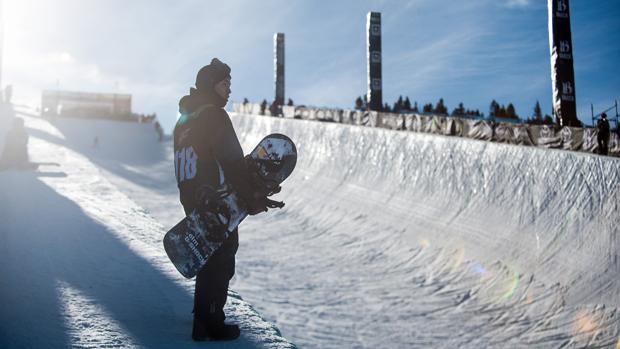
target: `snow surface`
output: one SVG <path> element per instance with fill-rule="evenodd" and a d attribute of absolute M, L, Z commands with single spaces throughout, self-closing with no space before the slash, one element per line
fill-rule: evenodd
<path fill-rule="evenodd" d="M 226 310 L 229 321 L 239 324 L 242 330 L 242 338 L 233 342 L 194 343 L 191 339 L 193 281 L 185 280 L 174 268 L 165 254 L 161 241 L 167 229 L 106 178 L 108 174 L 92 159 L 115 164 L 125 179 L 139 182 L 144 177 L 132 167 L 163 160 L 165 148 L 157 141 L 151 125 L 127 124 L 99 121 L 56 120 L 54 125 L 40 119 L 25 117 L 27 130 L 31 136 L 29 150 L 31 161 L 45 163 L 36 171 L 0 171 L 0 219 L 3 223 L 0 236 L 0 348 L 61 348 L 68 347 L 91 348 L 141 347 L 156 348 L 203 347 L 232 348 L 295 348 L 282 337 L 277 328 L 267 322 L 235 292 L 231 291 Z M 76 136 L 79 129 L 88 130 L 89 140 Z M 177 218 L 182 218 L 182 211 L 170 201 Z M 91 133 L 99 135 L 99 146 L 94 147 Z"/>
<path fill-rule="evenodd" d="M 230 285 L 291 340 L 302 348 L 620 348 L 620 273 L 618 221 L 620 160 L 581 153 L 523 147 L 449 137 L 307 121 L 255 116 L 233 115 L 233 121 L 246 153 L 266 134 L 277 132 L 288 135 L 297 145 L 299 156 L 297 167 L 276 198 L 287 202 L 286 208 L 248 218 L 241 225 L 236 277 Z M 43 182 L 47 191 L 63 193 L 82 208 L 81 215 L 105 221 L 106 232 L 120 248 L 103 248 L 101 256 L 114 249 L 120 256 L 115 262 L 133 266 L 130 271 L 122 268 L 121 278 L 147 284 L 176 278 L 159 270 L 173 270 L 165 258 L 134 262 L 138 242 L 153 240 L 153 253 L 160 256 L 159 239 L 134 226 L 152 216 L 166 228 L 174 225 L 182 214 L 172 168 L 170 142 L 141 149 L 147 141 L 132 137 L 115 137 L 119 132 L 136 133 L 104 122 L 96 126 L 79 120 L 59 120 L 54 124 L 66 138 L 65 146 L 88 159 L 98 175 L 84 172 L 83 178 L 94 176 L 89 195 L 75 188 L 58 189 L 83 183 L 58 177 L 38 175 L 33 181 Z M 144 318 L 167 312 L 149 307 L 175 298 L 157 294 L 137 296 L 140 285 L 128 287 L 126 300 L 101 300 L 107 292 L 92 290 L 78 282 L 81 278 L 47 270 L 44 278 L 54 278 L 53 285 L 54 299 L 72 297 L 74 308 L 58 301 L 64 323 L 79 324 L 86 318 L 72 309 L 83 306 L 99 320 L 105 340 L 150 345 L 139 324 L 123 316 Z M 189 324 L 186 307 L 171 303 L 178 315 L 164 328 L 184 338 Z M 104 203 L 108 192 L 96 186 L 105 176 L 107 189 L 136 204 L 124 209 Z M 102 278 L 92 275 L 86 282 L 113 288 L 117 281 L 102 270 Z M 145 239 L 117 238 L 117 224 Z M 79 325 L 71 325 L 66 338 L 81 338 Z M 111 223 L 121 217 L 135 217 L 131 222 Z M 90 239 L 76 247 L 106 242 Z M 149 324 L 159 332 L 163 319 Z M 90 147 L 96 134 L 100 140 L 98 148 Z M 191 302 L 186 282 L 186 302 Z M 45 198 L 39 204 L 56 201 Z"/>

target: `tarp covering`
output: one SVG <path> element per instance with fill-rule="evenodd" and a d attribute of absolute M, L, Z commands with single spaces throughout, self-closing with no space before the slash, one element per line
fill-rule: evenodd
<path fill-rule="evenodd" d="M 583 142 L 583 137 L 584 131 L 582 128 L 570 127 L 563 127 L 560 132 L 562 143 L 562 148 L 566 150 L 578 150 L 582 148 Z"/>
<path fill-rule="evenodd" d="M 529 126 L 531 131 L 531 135 L 536 145 L 541 147 L 550 148 L 560 148 L 562 145 L 562 138 L 555 132 L 554 126 L 546 125 L 532 125 L 534 126 Z"/>
<path fill-rule="evenodd" d="M 597 129 L 593 128 L 584 129 L 582 148 L 583 151 L 595 153 L 598 152 L 598 144 L 597 139 L 598 133 Z"/>
<path fill-rule="evenodd" d="M 493 136 L 493 140 L 497 142 L 504 143 L 509 143 L 513 144 L 517 142 L 515 142 L 515 137 L 513 128 L 511 124 L 499 123 L 495 125 Z"/>
<path fill-rule="evenodd" d="M 466 120 L 465 123 L 467 126 L 467 130 L 466 137 L 476 139 L 485 140 L 489 140 L 489 141 L 493 139 L 493 130 L 492 126 L 488 121 L 484 120 Z"/>
<path fill-rule="evenodd" d="M 349 110 L 298 106 L 283 106 L 282 110 L 284 118 L 294 118 L 347 124 L 396 130 L 405 130 L 415 132 L 464 137 L 510 144 L 551 148 L 594 153 L 598 153 L 597 134 L 596 129 L 592 128 L 564 127 L 560 128 L 554 125 L 532 125 L 526 124 L 496 123 L 482 119 L 474 119 L 424 114 L 407 114 L 387 113 L 372 111 Z M 262 108 L 260 104 L 252 103 L 235 103 L 232 108 L 234 112 L 251 115 L 270 115 L 269 108 Z M 620 156 L 620 141 L 617 134 L 612 133 L 609 142 L 609 155 Z"/>
<path fill-rule="evenodd" d="M 526 125 L 513 125 L 514 144 L 531 146 L 535 144 L 530 133 L 530 128 Z"/>

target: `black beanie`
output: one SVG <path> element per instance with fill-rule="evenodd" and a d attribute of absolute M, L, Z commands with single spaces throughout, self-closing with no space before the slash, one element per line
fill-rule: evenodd
<path fill-rule="evenodd" d="M 228 77 L 230 77 L 231 70 L 229 66 L 218 59 L 217 58 L 213 58 L 210 64 L 205 66 L 201 68 L 197 74 L 196 81 L 195 85 L 197 90 L 203 90 L 212 89 L 214 85 Z"/>

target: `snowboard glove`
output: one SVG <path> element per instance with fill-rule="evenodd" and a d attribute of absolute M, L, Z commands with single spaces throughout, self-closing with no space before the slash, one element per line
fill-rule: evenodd
<path fill-rule="evenodd" d="M 279 185 L 277 186 L 270 191 L 267 195 L 267 196 L 271 196 L 280 192 L 281 190 L 281 186 Z"/>
<path fill-rule="evenodd" d="M 247 210 L 249 215 L 255 215 L 262 212 L 267 212 L 269 208 L 273 209 L 274 208 L 281 208 L 285 206 L 284 202 L 275 201 L 270 199 L 265 196 L 255 196 L 255 199 L 251 202 L 247 204 Z"/>

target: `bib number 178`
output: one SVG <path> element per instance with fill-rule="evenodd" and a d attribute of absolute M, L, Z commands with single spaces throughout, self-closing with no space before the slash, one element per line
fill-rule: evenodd
<path fill-rule="evenodd" d="M 178 184 L 185 180 L 193 179 L 197 173 L 197 164 L 198 158 L 193 148 L 194 147 L 189 146 L 181 149 L 175 152 L 175 173 Z"/>

